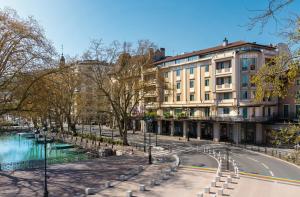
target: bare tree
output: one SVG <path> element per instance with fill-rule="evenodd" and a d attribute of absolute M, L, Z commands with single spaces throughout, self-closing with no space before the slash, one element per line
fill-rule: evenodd
<path fill-rule="evenodd" d="M 1 94 L 0 105 L 0 114 L 18 110 L 28 95 L 27 93 L 31 86 L 43 75 L 31 75 L 32 72 L 43 69 L 46 67 L 51 67 L 54 65 L 52 57 L 55 55 L 54 49 L 49 41 L 45 37 L 42 29 L 35 20 L 31 16 L 27 19 L 21 19 L 14 10 L 10 9 L 0 10 L 0 90 Z M 22 82 L 26 81 L 26 83 Z"/>
<path fill-rule="evenodd" d="M 95 83 L 97 85 L 98 91 L 103 97 L 103 103 L 109 103 L 109 108 L 102 111 L 113 115 L 117 123 L 120 135 L 122 138 L 124 146 L 128 144 L 127 137 L 127 133 L 129 122 L 131 121 L 132 113 L 135 108 L 144 97 L 145 93 L 145 86 L 141 80 L 141 74 L 142 68 L 152 63 L 153 58 L 149 52 L 149 48 L 154 45 L 148 41 L 139 41 L 137 47 L 134 49 L 130 43 L 125 43 L 121 46 L 118 42 L 113 42 L 110 46 L 106 47 L 102 45 L 101 50 L 98 46 L 96 49 L 104 52 L 98 60 L 101 60 L 97 66 L 91 67 L 89 76 Z M 94 52 L 94 54 L 99 54 L 98 52 Z M 95 45 L 94 41 L 91 45 Z"/>

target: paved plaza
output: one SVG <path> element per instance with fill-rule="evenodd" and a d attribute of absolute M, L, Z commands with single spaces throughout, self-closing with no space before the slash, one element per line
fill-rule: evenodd
<path fill-rule="evenodd" d="M 68 197 L 83 196 L 85 188 L 92 187 L 100 188 L 107 180 L 117 180 L 118 176 L 127 172 L 131 169 L 141 165 L 146 165 L 147 161 L 145 157 L 137 156 L 111 156 L 113 157 L 102 158 L 84 162 L 55 165 L 49 167 L 49 177 L 48 182 L 49 196 L 54 197 Z M 0 197 L 11 197 L 22 196 L 26 197 L 43 196 L 43 169 L 38 170 L 23 171 L 7 172 L 0 172 Z"/>

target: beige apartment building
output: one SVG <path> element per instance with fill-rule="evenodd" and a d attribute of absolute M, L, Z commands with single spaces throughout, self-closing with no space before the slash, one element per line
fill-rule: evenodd
<path fill-rule="evenodd" d="M 274 117 L 278 116 L 278 98 L 266 98 L 262 103 L 255 103 L 254 98 L 256 86 L 250 83 L 251 78 L 266 61 L 278 54 L 278 49 L 271 45 L 263 45 L 255 43 L 240 41 L 229 43 L 225 38 L 223 43 L 218 46 L 171 57 L 162 57 L 161 60 L 155 62 L 153 67 L 144 69 L 142 79 L 153 86 L 153 94 L 146 95 L 143 106 L 146 111 L 157 112 L 157 117 L 154 123 L 154 129 L 160 134 L 186 137 L 202 139 L 210 139 L 214 141 L 232 141 L 236 143 L 246 142 L 259 144 L 267 142 L 267 130 L 273 122 Z M 165 85 L 156 83 L 157 76 L 163 76 Z M 146 122 L 142 120 L 142 130 L 146 130 Z"/>

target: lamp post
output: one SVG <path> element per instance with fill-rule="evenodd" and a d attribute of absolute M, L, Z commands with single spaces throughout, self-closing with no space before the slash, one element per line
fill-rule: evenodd
<path fill-rule="evenodd" d="M 148 134 L 149 132 L 149 164 L 152 164 L 152 160 L 151 149 L 151 132 L 153 132 L 153 128 L 152 121 L 153 121 L 151 117 L 149 120 L 149 124 L 150 128 Z"/>
<path fill-rule="evenodd" d="M 155 138 L 156 142 L 155 140 L 155 145 L 157 148 L 158 135 L 158 128 L 156 131 L 156 140 Z"/>
<path fill-rule="evenodd" d="M 146 128 L 145 128 L 147 124 L 145 124 L 144 127 L 144 132 L 143 130 L 144 134 L 144 154 L 146 151 Z M 144 122 L 145 122 L 145 121 L 144 120 Z"/>
<path fill-rule="evenodd" d="M 43 127 L 44 135 L 44 197 L 48 197 L 47 179 L 47 141 L 46 136 L 47 130 L 47 126 L 48 125 L 44 124 L 44 129 Z"/>

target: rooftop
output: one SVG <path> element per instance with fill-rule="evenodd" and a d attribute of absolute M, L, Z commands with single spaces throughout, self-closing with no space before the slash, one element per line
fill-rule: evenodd
<path fill-rule="evenodd" d="M 250 46 L 257 47 L 270 50 L 274 50 L 277 48 L 271 45 L 267 45 L 257 44 L 255 42 L 251 43 L 252 42 L 239 41 L 235 41 L 237 42 L 228 43 L 224 46 L 225 45 L 220 45 L 213 47 L 196 51 L 191 52 L 180 55 L 174 56 L 169 56 L 162 60 L 155 62 L 155 64 L 158 64 L 171 61 L 194 56 L 204 55 L 217 52 L 219 51 L 223 51 L 225 50 L 243 46 Z"/>

